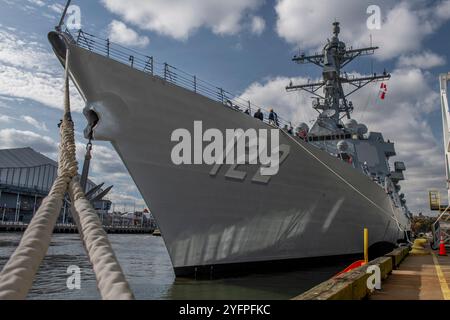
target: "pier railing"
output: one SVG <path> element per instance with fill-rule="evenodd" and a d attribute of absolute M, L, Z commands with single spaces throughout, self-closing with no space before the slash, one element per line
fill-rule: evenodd
<path fill-rule="evenodd" d="M 76 45 L 82 48 L 109 58 L 156 77 L 170 83 L 206 97 L 242 112 L 248 111 L 252 115 L 259 109 L 265 112 L 263 121 L 268 122 L 269 111 L 246 100 L 220 87 L 207 82 L 174 66 L 167 63 L 162 63 L 158 61 L 151 56 L 140 53 L 134 50 L 112 42 L 108 39 L 103 39 L 82 30 L 72 34 L 67 29 L 65 32 L 71 37 Z M 278 115 L 279 126 L 283 127 L 286 125 L 291 126 L 291 122 L 284 119 Z"/>

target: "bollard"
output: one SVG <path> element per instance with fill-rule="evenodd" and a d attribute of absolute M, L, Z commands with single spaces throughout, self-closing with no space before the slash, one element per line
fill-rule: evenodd
<path fill-rule="evenodd" d="M 369 260 L 369 252 L 368 254 L 369 248 L 369 236 L 368 229 L 366 228 L 364 228 L 364 260 L 365 264 L 368 264 Z"/>

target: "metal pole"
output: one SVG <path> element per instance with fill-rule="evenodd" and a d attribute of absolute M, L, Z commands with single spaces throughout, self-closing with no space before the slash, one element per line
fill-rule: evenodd
<path fill-rule="evenodd" d="M 109 59 L 110 53 L 110 41 L 108 37 L 107 42 L 107 56 Z"/>
<path fill-rule="evenodd" d="M 197 93 L 197 77 L 196 76 L 192 77 L 194 78 L 194 92 Z"/>
<path fill-rule="evenodd" d="M 80 44 L 80 40 L 82 32 L 81 28 L 78 32 L 77 39 L 77 45 L 79 45 Z"/>
<path fill-rule="evenodd" d="M 368 230 L 366 227 L 364 230 L 364 260 L 366 264 L 369 262 L 369 256 L 368 252 L 369 248 L 369 235 Z"/>
<path fill-rule="evenodd" d="M 63 217 L 63 222 L 62 220 L 63 225 L 65 224 L 66 216 L 67 203 L 65 198 L 64 197 L 64 202 Z"/>
<path fill-rule="evenodd" d="M 153 55 L 151 58 L 150 56 L 151 68 L 151 74 L 154 75 L 154 60 Z"/>
<path fill-rule="evenodd" d="M 16 206 L 15 219 L 15 223 L 17 223 L 19 219 L 20 204 L 19 200 L 20 202 L 20 193 L 17 194 Z"/>
<path fill-rule="evenodd" d="M 2 223 L 4 223 L 4 221 L 6 210 L 6 204 L 5 202 L 3 209 Z"/>
<path fill-rule="evenodd" d="M 59 23 L 57 27 L 56 28 L 57 31 L 61 31 L 61 26 L 63 25 L 65 17 L 67 13 L 67 11 L 71 3 L 71 0 L 68 0 L 65 7 Z"/>
<path fill-rule="evenodd" d="M 131 63 L 131 68 L 135 67 L 134 66 L 134 56 L 130 56 L 129 60 Z"/>
<path fill-rule="evenodd" d="M 224 103 L 224 91 L 221 87 L 220 90 L 221 102 Z"/>
<path fill-rule="evenodd" d="M 103 200 L 102 202 L 102 206 L 101 215 L 101 220 L 103 226 L 103 222 L 104 208 L 104 204 L 105 204 Z"/>
<path fill-rule="evenodd" d="M 37 194 L 35 194 L 34 204 L 33 209 L 33 217 L 36 213 L 36 209 L 37 201 Z"/>
<path fill-rule="evenodd" d="M 87 186 L 88 177 L 89 173 L 90 166 L 90 162 L 92 158 L 91 152 L 92 150 L 92 144 L 90 140 L 89 139 L 88 145 L 87 143 L 85 158 L 83 166 L 82 173 L 80 181 L 81 186 L 84 192 L 86 192 Z"/>

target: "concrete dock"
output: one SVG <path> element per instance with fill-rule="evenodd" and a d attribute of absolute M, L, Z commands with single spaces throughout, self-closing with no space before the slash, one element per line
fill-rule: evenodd
<path fill-rule="evenodd" d="M 375 300 L 450 300 L 450 256 L 440 256 L 429 248 L 423 248 L 419 255 L 410 254 L 410 247 L 396 249 L 383 257 L 378 258 L 365 265 L 343 274 L 338 275 L 324 282 L 295 298 L 292 300 L 360 300 L 364 299 Z M 369 290 L 366 283 L 369 276 L 367 270 L 370 265 L 375 265 L 380 268 L 382 281 L 381 290 Z"/>
<path fill-rule="evenodd" d="M 449 289 L 450 283 L 450 256 L 441 257 L 429 249 L 426 250 L 430 255 L 419 256 L 409 255 L 402 263 L 397 270 L 393 270 L 391 274 L 382 284 L 382 289 L 373 293 L 369 297 L 370 300 L 450 300 L 450 293 Z"/>

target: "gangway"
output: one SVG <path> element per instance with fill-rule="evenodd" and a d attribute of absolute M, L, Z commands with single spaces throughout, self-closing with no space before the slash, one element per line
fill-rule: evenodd
<path fill-rule="evenodd" d="M 440 192 L 437 190 L 433 190 L 429 192 L 429 196 L 430 210 L 439 212 L 438 218 L 436 220 L 432 225 L 432 230 L 433 238 L 431 244 L 433 249 L 436 250 L 439 248 L 441 234 L 443 237 L 444 243 L 448 246 L 450 243 L 450 205 L 442 205 Z"/>
<path fill-rule="evenodd" d="M 447 93 L 448 91 L 448 83 L 450 79 L 450 71 L 449 73 L 440 75 L 440 87 L 441 109 L 442 113 L 443 135 L 445 159 L 447 195 L 447 203 L 449 203 L 450 197 L 450 165 L 449 161 L 450 157 L 450 112 Z M 441 200 L 441 196 L 439 192 L 435 190 L 429 192 L 430 200 L 430 209 L 433 211 L 438 211 L 439 213 L 438 217 L 432 227 L 433 235 L 433 248 L 437 249 L 440 240 L 440 236 L 443 236 L 445 245 L 450 246 L 450 209 L 449 205 L 442 205 Z"/>

